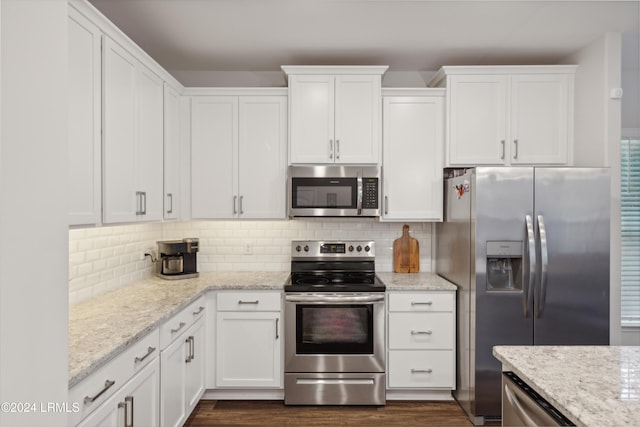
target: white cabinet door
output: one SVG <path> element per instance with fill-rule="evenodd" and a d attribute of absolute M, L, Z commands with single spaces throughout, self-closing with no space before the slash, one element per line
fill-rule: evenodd
<path fill-rule="evenodd" d="M 239 217 L 254 219 L 282 219 L 286 217 L 286 175 L 287 167 L 286 156 L 287 134 L 287 96 L 241 96 L 239 100 L 239 189 Z"/>
<path fill-rule="evenodd" d="M 442 198 L 443 184 L 442 169 L 443 165 L 442 148 L 444 141 L 444 104 L 443 96 L 394 96 L 384 97 L 383 104 L 383 208 L 382 220 L 402 220 L 437 221 L 442 220 Z"/>
<path fill-rule="evenodd" d="M 280 312 L 217 312 L 216 342 L 216 387 L 226 387 L 272 388 L 282 386 Z"/>
<path fill-rule="evenodd" d="M 186 370 L 185 366 L 189 349 L 189 344 L 184 334 L 161 352 L 161 381 L 160 404 L 160 421 L 162 426 L 171 427 L 181 426 L 187 415 L 186 410 Z"/>
<path fill-rule="evenodd" d="M 138 426 L 159 426 L 159 410 L 158 406 L 159 396 L 160 367 L 158 358 L 156 358 L 142 369 L 117 392 L 107 400 L 98 408 L 81 422 L 77 427 L 125 427 L 133 425 Z"/>
<path fill-rule="evenodd" d="M 236 179 L 238 136 L 238 98 L 234 96 L 199 96 L 192 98 L 192 144 L 191 148 L 192 218 L 197 219 L 232 218 L 237 216 L 238 209 L 237 184 Z"/>
<path fill-rule="evenodd" d="M 181 195 L 181 170 L 180 166 L 181 162 L 181 145 L 180 141 L 181 129 L 180 116 L 181 118 L 180 97 L 177 91 L 165 83 L 164 90 L 164 202 L 164 219 L 176 219 L 180 218 Z"/>
<path fill-rule="evenodd" d="M 207 219 L 224 218 L 280 219 L 286 216 L 286 151 L 287 133 L 286 96 L 217 96 L 193 96 L 192 101 L 192 160 L 191 164 L 192 180 L 192 217 Z"/>
<path fill-rule="evenodd" d="M 377 75 L 370 76 L 350 75 L 335 76 L 335 142 L 334 159 L 336 163 L 378 163 L 379 157 L 380 135 L 381 97 L 381 78 Z"/>
<path fill-rule="evenodd" d="M 466 165 L 502 165 L 508 156 L 506 152 L 508 148 L 506 131 L 507 119 L 507 91 L 508 77 L 503 75 L 456 75 L 451 77 L 448 89 L 449 93 L 448 118 L 449 123 L 448 148 L 448 163 Z"/>
<path fill-rule="evenodd" d="M 289 98 L 290 136 L 290 157 L 291 163 L 334 163 L 334 88 L 335 82 L 333 76 L 321 75 L 294 75 L 289 77 Z"/>
<path fill-rule="evenodd" d="M 553 75 L 525 74 L 511 76 L 511 105 L 510 160 L 511 164 L 565 164 L 568 160 L 568 143 L 570 130 L 569 125 L 572 121 L 569 116 L 569 75 Z"/>
<path fill-rule="evenodd" d="M 96 224 L 101 220 L 101 51 L 101 34 L 99 29 L 73 8 L 69 8 L 69 77 L 68 81 L 69 103 L 68 117 L 69 185 L 69 225 Z"/>
<path fill-rule="evenodd" d="M 290 160 L 291 164 L 344 163 L 377 163 L 379 159 L 381 111 L 381 76 L 349 74 L 345 75 L 313 75 L 306 74 L 289 76 L 290 100 Z"/>
<path fill-rule="evenodd" d="M 104 37 L 103 44 L 103 161 L 104 174 L 103 191 L 104 222 L 111 223 L 135 221 L 140 207 L 136 186 L 138 174 L 137 165 L 137 119 L 136 100 L 137 88 L 136 83 L 137 67 L 136 60 L 132 55 L 109 38 Z"/>
<path fill-rule="evenodd" d="M 104 37 L 103 48 L 103 166 L 104 174 L 103 191 L 104 223 L 128 222 L 140 220 L 162 220 L 163 116 L 163 84 L 162 80 L 111 39 Z"/>
<path fill-rule="evenodd" d="M 161 220 L 163 216 L 163 125 L 164 121 L 163 108 L 163 81 L 150 70 L 138 63 L 137 85 L 138 89 L 137 105 L 138 129 L 137 148 L 138 146 L 137 165 L 138 174 L 137 191 L 143 191 L 143 213 L 139 218 L 146 220 Z"/>
<path fill-rule="evenodd" d="M 185 392 L 186 414 L 190 414 L 197 404 L 205 389 L 205 363 L 206 359 L 205 342 L 205 320 L 199 319 L 190 329 L 187 335 L 187 340 L 191 340 L 190 344 L 191 348 L 187 351 L 191 353 L 190 361 L 186 363 Z"/>

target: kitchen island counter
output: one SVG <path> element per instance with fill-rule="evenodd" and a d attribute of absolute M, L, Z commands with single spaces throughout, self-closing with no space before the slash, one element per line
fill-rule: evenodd
<path fill-rule="evenodd" d="M 495 346 L 492 354 L 503 363 L 503 371 L 512 371 L 563 414 L 578 426 L 630 426 L 637 425 L 640 418 L 640 347 L 594 346 Z"/>

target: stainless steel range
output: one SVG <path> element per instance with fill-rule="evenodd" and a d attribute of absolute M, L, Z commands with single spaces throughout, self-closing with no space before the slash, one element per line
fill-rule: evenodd
<path fill-rule="evenodd" d="M 385 287 L 375 274 L 375 241 L 292 241 L 291 279 L 285 288 L 285 405 L 385 405 L 385 326 L 384 313 Z"/>

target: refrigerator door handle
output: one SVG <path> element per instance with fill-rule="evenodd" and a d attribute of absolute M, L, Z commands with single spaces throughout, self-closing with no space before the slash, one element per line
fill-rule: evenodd
<path fill-rule="evenodd" d="M 535 279 L 536 265 L 535 234 L 533 224 L 533 220 L 531 215 L 526 215 L 525 218 L 526 231 L 525 248 L 525 256 L 528 262 L 528 268 L 523 273 L 523 302 L 524 318 L 528 317 L 533 285 Z"/>
<path fill-rule="evenodd" d="M 538 215 L 537 217 L 540 248 L 541 270 L 539 297 L 536 302 L 536 317 L 540 318 L 543 312 L 546 300 L 547 272 L 548 274 L 548 254 L 546 230 L 544 223 L 544 219 L 542 215 Z"/>

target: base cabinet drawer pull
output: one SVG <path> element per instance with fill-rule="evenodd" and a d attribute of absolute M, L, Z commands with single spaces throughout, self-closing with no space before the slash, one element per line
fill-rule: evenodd
<path fill-rule="evenodd" d="M 430 306 L 434 303 L 431 301 L 422 302 L 416 301 L 414 301 L 410 303 L 412 306 L 421 305 L 426 305 Z"/>
<path fill-rule="evenodd" d="M 135 363 L 138 363 L 143 361 L 153 353 L 156 349 L 157 348 L 149 346 L 145 355 L 141 357 L 137 356 L 135 358 Z"/>
<path fill-rule="evenodd" d="M 205 308 L 204 306 L 199 306 L 198 310 L 193 312 L 193 316 L 196 316 L 200 314 Z"/>
<path fill-rule="evenodd" d="M 411 335 L 432 335 L 432 331 L 430 330 L 425 331 L 421 331 L 411 330 Z"/>
<path fill-rule="evenodd" d="M 184 322 L 180 322 L 179 326 L 175 329 L 171 329 L 170 331 L 171 333 L 175 333 L 182 329 L 187 324 Z"/>
<path fill-rule="evenodd" d="M 251 301 L 246 301 L 240 300 L 239 299 L 238 304 L 243 305 L 250 304 L 255 305 L 259 304 L 259 300 Z"/>
<path fill-rule="evenodd" d="M 416 369 L 412 368 L 411 371 L 411 373 L 431 373 L 434 371 L 431 369 Z"/>
<path fill-rule="evenodd" d="M 85 404 L 94 402 L 97 399 L 116 383 L 115 382 L 114 380 L 106 380 L 104 386 L 104 388 L 94 396 L 85 396 L 84 401 Z"/>

